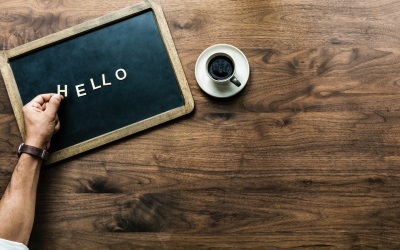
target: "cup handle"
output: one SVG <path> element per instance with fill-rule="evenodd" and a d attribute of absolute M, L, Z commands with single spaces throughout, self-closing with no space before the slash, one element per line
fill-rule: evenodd
<path fill-rule="evenodd" d="M 232 82 L 232 83 L 238 87 L 242 86 L 241 85 L 240 81 L 234 76 L 229 80 Z"/>

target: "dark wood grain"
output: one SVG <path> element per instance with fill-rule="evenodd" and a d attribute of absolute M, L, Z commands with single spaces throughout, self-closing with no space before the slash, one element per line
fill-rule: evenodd
<path fill-rule="evenodd" d="M 118 249 L 293 248 L 400 249 L 400 78 L 398 72 L 400 64 L 400 1 L 354 1 L 222 0 L 218 1 L 160 0 L 196 103 L 196 109 L 193 114 L 64 161 L 42 171 L 38 193 L 37 214 L 30 245 L 31 249 Z M 0 49 L 8 49 L 124 7 L 139 1 L 3 0 L 0 4 Z M 243 92 L 232 98 L 221 100 L 207 96 L 197 85 L 194 75 L 194 66 L 197 58 L 204 49 L 216 43 L 228 43 L 239 47 L 249 59 L 251 70 L 250 80 Z M 21 140 L 4 84 L 0 78 L 0 192 L 4 191 L 16 162 L 16 148 Z"/>

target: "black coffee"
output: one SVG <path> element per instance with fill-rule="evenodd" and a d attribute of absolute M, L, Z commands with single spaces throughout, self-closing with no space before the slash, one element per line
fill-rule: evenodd
<path fill-rule="evenodd" d="M 233 74 L 234 70 L 234 65 L 231 59 L 225 56 L 217 56 L 210 60 L 210 61 L 208 65 L 208 71 L 212 78 L 216 80 L 224 80 L 231 76 Z"/>

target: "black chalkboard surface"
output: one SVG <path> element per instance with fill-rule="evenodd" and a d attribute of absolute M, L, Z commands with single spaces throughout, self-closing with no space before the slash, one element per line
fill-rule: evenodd
<path fill-rule="evenodd" d="M 182 75 L 181 64 L 176 62 L 176 51 L 171 51 L 172 38 L 162 33 L 166 26 L 161 26 L 154 0 L 138 7 L 132 8 L 128 16 L 124 13 L 107 19 L 118 19 L 88 29 L 63 39 L 52 42 L 46 45 L 12 57 L 8 57 L 8 66 L 12 71 L 16 87 L 23 106 L 40 93 L 62 93 L 65 98 L 59 110 L 59 118 L 62 126 L 60 132 L 53 137 L 50 152 L 58 153 L 57 161 L 83 151 L 133 133 L 190 112 L 193 108 L 193 100 L 188 89 L 186 79 Z M 110 137 L 110 133 L 117 133 Z"/>

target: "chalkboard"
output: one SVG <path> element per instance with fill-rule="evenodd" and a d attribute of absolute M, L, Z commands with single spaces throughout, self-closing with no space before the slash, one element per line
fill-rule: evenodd
<path fill-rule="evenodd" d="M 1 69 L 22 136 L 24 133 L 22 107 L 36 96 L 43 93 L 59 93 L 66 96 L 58 112 L 61 125 L 61 131 L 52 137 L 49 164 L 167 121 L 191 112 L 195 106 L 167 25 L 160 6 L 156 1 L 151 0 L 82 24 L 5 52 L 2 57 Z"/>

